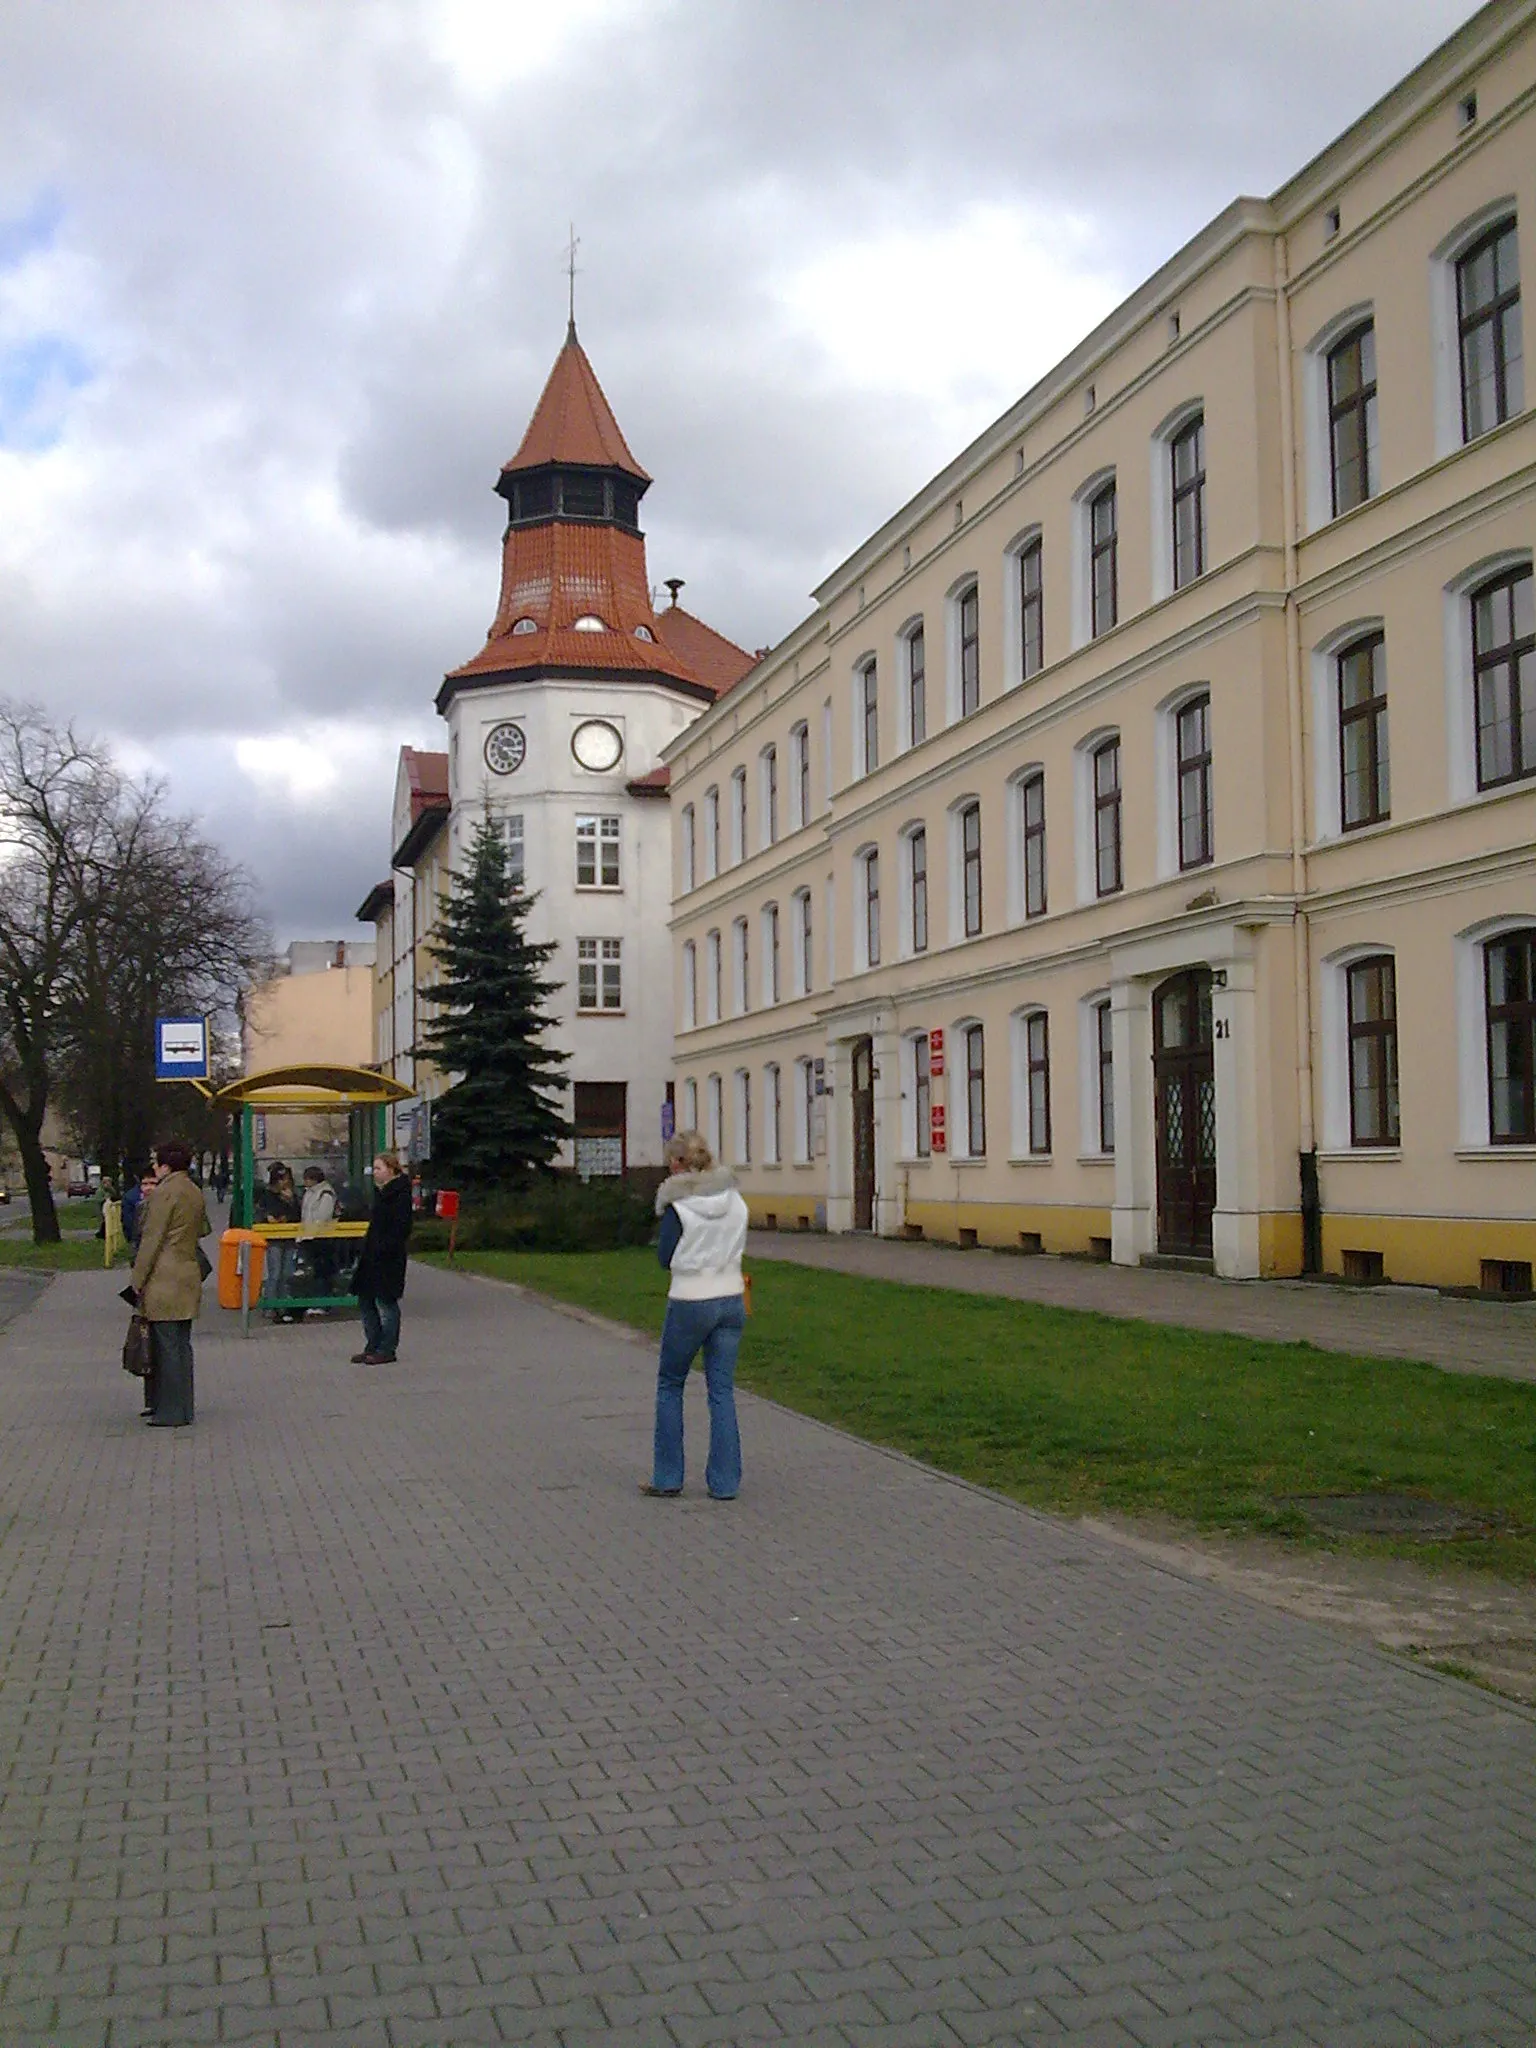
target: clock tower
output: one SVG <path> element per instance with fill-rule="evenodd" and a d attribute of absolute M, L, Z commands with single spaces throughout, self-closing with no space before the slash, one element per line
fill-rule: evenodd
<path fill-rule="evenodd" d="M 571 1163 L 592 1175 L 659 1163 L 672 1034 L 671 853 L 664 746 L 753 665 L 753 657 L 677 605 L 653 609 L 639 508 L 652 480 L 632 455 L 571 323 L 523 439 L 494 486 L 507 508 L 499 602 L 484 649 L 446 676 L 435 701 L 448 726 L 449 864 L 459 868 L 476 820 L 488 809 L 504 833 L 514 870 L 535 900 L 528 922 L 529 937 L 556 943 L 552 1041 L 570 1052 L 568 1109 L 577 1130 Z"/>

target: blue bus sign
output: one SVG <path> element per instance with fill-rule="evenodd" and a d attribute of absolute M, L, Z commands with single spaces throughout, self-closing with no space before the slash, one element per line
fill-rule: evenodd
<path fill-rule="evenodd" d="M 209 1077 L 207 1020 L 202 1017 L 167 1017 L 157 1019 L 155 1030 L 155 1073 L 157 1081 L 182 1081 L 205 1080 Z"/>

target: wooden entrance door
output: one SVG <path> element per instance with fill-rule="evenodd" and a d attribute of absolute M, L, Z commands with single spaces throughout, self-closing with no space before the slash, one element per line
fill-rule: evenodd
<path fill-rule="evenodd" d="M 1157 1168 L 1158 1250 L 1165 1254 L 1210 1257 L 1212 1249 L 1212 1217 L 1216 1200 L 1216 1113 L 1210 971 L 1203 968 L 1186 971 L 1159 986 L 1153 997 Z"/>
<path fill-rule="evenodd" d="M 854 1044 L 851 1061 L 851 1083 L 853 1162 L 853 1223 L 856 1230 L 868 1231 L 874 1228 L 874 1107 L 872 1039 L 865 1037 Z"/>

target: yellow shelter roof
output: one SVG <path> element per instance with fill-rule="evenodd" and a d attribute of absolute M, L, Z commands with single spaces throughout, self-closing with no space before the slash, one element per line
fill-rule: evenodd
<path fill-rule="evenodd" d="M 325 1111 L 408 1100 L 412 1090 L 374 1070 L 341 1065 L 324 1064 L 273 1068 L 246 1075 L 219 1088 L 210 1098 L 214 1108 L 230 1111 L 248 1106 L 261 1111 Z"/>

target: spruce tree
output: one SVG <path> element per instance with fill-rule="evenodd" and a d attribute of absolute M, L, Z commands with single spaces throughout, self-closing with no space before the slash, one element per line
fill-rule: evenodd
<path fill-rule="evenodd" d="M 466 873 L 454 874 L 432 949 L 439 971 L 435 984 L 421 993 L 438 1013 L 423 1035 L 421 1051 L 446 1072 L 460 1077 L 433 1105 L 432 1154 L 434 1165 L 472 1191 L 517 1185 L 548 1166 L 572 1128 L 554 1102 L 568 1054 L 540 1042 L 550 1022 L 542 1007 L 562 984 L 543 978 L 540 971 L 556 950 L 554 943 L 532 943 L 522 929 L 532 900 L 510 882 L 502 834 L 487 815 L 477 824 Z"/>

